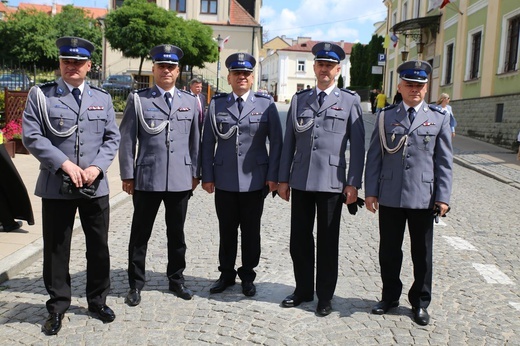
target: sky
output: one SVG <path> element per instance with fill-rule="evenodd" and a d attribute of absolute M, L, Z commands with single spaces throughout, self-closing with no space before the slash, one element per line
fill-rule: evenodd
<path fill-rule="evenodd" d="M 386 16 L 386 8 L 381 0 L 262 0 L 260 19 L 268 39 L 284 35 L 289 38 L 295 39 L 299 37 L 310 37 L 314 40 L 323 41 L 339 41 L 368 43 L 375 29 L 374 23 L 384 20 Z M 77 6 L 96 7 L 106 8 L 109 0 L 56 0 L 60 4 L 73 4 Z M 51 5 L 54 0 L 9 0 L 9 6 L 18 6 L 18 2 L 28 2 Z"/>

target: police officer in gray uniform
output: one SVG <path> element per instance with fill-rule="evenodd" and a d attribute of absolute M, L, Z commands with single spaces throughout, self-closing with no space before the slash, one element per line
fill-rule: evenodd
<path fill-rule="evenodd" d="M 41 330 L 48 335 L 58 334 L 63 316 L 71 302 L 71 287 L 69 270 L 70 246 L 75 215 L 78 209 L 86 241 L 87 275 L 86 295 L 89 311 L 93 312 L 104 322 L 112 322 L 116 315 L 106 304 L 106 298 L 110 288 L 110 264 L 108 244 L 109 208 L 109 193 L 107 170 L 116 154 L 120 136 L 110 95 L 104 91 L 85 83 L 85 77 L 91 66 L 90 56 L 95 47 L 91 42 L 77 37 L 63 37 L 55 41 L 59 51 L 61 77 L 58 81 L 31 88 L 23 118 L 23 143 L 40 162 L 40 172 L 37 182 L 35 194 L 42 197 L 43 234 L 44 246 L 43 276 L 46 289 L 50 296 L 46 304 L 49 315 Z"/>
<path fill-rule="evenodd" d="M 256 276 L 254 269 L 259 263 L 261 249 L 260 242 L 260 223 L 266 194 L 277 189 L 279 162 L 282 145 L 282 132 L 278 111 L 272 98 L 268 95 L 252 92 L 253 70 L 256 62 L 253 56 L 246 53 L 237 53 L 229 56 L 225 63 L 229 71 L 227 79 L 233 90 L 232 93 L 215 96 L 211 101 L 204 125 L 202 144 L 202 187 L 209 193 L 215 192 L 215 202 L 219 225 L 220 240 L 219 249 L 219 264 L 220 277 L 210 289 L 210 293 L 218 293 L 235 284 L 237 272 L 234 267 L 237 253 L 238 226 L 241 230 L 242 265 L 237 271 L 242 283 L 242 291 L 245 296 L 255 296 L 256 288 L 253 282 Z M 269 150 L 265 144 L 269 138 Z"/>
<path fill-rule="evenodd" d="M 434 213 L 442 217 L 448 210 L 452 183 L 452 151 L 450 121 L 450 116 L 436 106 L 429 106 L 424 100 L 428 87 L 428 76 L 433 68 L 425 61 L 409 61 L 400 65 L 397 70 L 400 76 L 398 88 L 404 98 L 401 103 L 384 108 L 377 118 L 367 157 L 365 177 L 366 201 L 367 209 L 373 212 L 379 209 L 379 223 L 380 235 L 379 258 L 383 287 L 381 301 L 373 307 L 372 314 L 384 314 L 391 308 L 398 306 L 402 288 L 400 273 L 402 262 L 402 248 L 405 226 L 408 223 L 411 245 L 411 252 L 414 269 L 414 282 L 408 293 L 408 299 L 412 306 L 415 322 L 421 325 L 426 325 L 430 322 L 427 310 L 431 300 L 432 270 L 432 252 Z"/>
<path fill-rule="evenodd" d="M 141 292 L 145 283 L 145 268 L 147 245 L 160 204 L 164 201 L 168 251 L 168 263 L 166 271 L 169 282 L 169 289 L 180 298 L 190 300 L 193 294 L 185 285 L 183 273 L 186 267 L 185 255 L 186 249 L 184 226 L 189 198 L 199 182 L 199 156 L 198 105 L 195 97 L 189 93 L 175 88 L 175 83 L 180 72 L 179 61 L 183 55 L 182 49 L 165 43 L 149 50 L 153 63 L 152 70 L 155 82 L 155 86 L 137 91 L 129 95 L 120 127 L 122 137 L 119 156 L 120 170 L 123 190 L 133 195 L 134 210 L 129 245 L 128 277 L 130 289 L 126 298 L 126 303 L 131 306 L 137 306 L 141 300 Z"/>
<path fill-rule="evenodd" d="M 317 211 L 317 261 L 316 292 L 319 300 L 316 311 L 318 316 L 326 316 L 332 311 L 331 302 L 337 281 L 338 269 L 338 248 L 340 221 L 343 202 L 350 204 L 357 203 L 357 190 L 361 187 L 365 149 L 364 144 L 364 128 L 359 97 L 356 93 L 335 87 L 335 79 L 341 71 L 340 62 L 346 57 L 343 49 L 334 43 L 322 42 L 315 45 L 312 50 L 315 57 L 314 70 L 317 81 L 317 88 L 302 90 L 293 96 L 289 110 L 280 166 L 278 194 L 284 199 L 289 201 L 292 188 L 291 209 L 291 229 L 290 248 L 296 283 L 295 291 L 281 302 L 283 307 L 295 307 L 304 302 L 313 300 L 314 292 L 314 243 L 313 232 L 315 215 Z M 347 173 L 346 151 L 348 142 L 350 146 L 350 160 Z"/>

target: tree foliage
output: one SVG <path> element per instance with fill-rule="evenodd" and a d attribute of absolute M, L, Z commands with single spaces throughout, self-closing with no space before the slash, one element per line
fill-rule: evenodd
<path fill-rule="evenodd" d="M 169 11 L 145 0 L 125 0 L 122 6 L 109 13 L 106 18 L 105 36 L 113 49 L 120 50 L 126 58 L 140 58 L 139 74 L 141 74 L 142 64 L 149 54 L 149 50 L 155 46 L 166 43 L 175 45 L 182 49 L 185 55 L 181 62 L 187 65 L 202 67 L 205 61 L 217 61 L 217 44 L 211 40 L 212 30 L 196 21 L 186 21 L 182 18 L 177 16 L 175 12 Z"/>
<path fill-rule="evenodd" d="M 378 75 L 372 74 L 372 66 L 377 66 L 378 54 L 384 52 L 384 49 L 382 45 L 384 40 L 381 36 L 373 35 L 371 40 L 367 46 L 360 43 L 355 44 L 352 49 L 350 60 L 351 64 L 350 74 L 351 78 L 350 85 L 359 88 L 363 87 L 369 89 L 380 88 L 382 83 L 383 75 Z"/>
<path fill-rule="evenodd" d="M 8 16 L 6 21 L 0 21 L 0 34 L 2 38 L 0 45 L 0 56 L 4 64 L 8 62 L 15 62 L 18 67 L 29 68 L 35 65 L 41 68 L 56 68 L 58 64 L 58 50 L 55 44 L 57 38 L 64 36 L 77 36 L 90 40 L 99 48 L 101 47 L 101 31 L 95 20 L 89 17 L 87 13 L 82 9 L 67 5 L 62 8 L 62 12 L 53 17 L 43 12 L 32 10 L 19 10 Z M 99 49 L 93 56 L 93 63 L 97 64 L 101 59 L 101 53 Z"/>

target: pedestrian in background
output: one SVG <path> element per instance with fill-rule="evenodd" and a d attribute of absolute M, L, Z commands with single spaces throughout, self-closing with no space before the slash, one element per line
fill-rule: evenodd
<path fill-rule="evenodd" d="M 376 106 L 376 113 L 378 114 L 387 104 L 387 99 L 386 95 L 382 90 L 378 89 L 377 90 L 377 95 L 375 100 Z"/>
<path fill-rule="evenodd" d="M 449 95 L 446 93 L 441 93 L 436 103 L 436 105 L 440 106 L 444 112 L 446 112 L 450 117 L 450 125 L 452 136 L 453 138 L 455 135 L 455 127 L 457 126 L 457 122 L 453 114 L 453 112 L 451 106 L 449 105 L 450 99 Z"/>
<path fill-rule="evenodd" d="M 382 299 L 372 309 L 372 314 L 384 314 L 390 309 L 398 306 L 402 290 L 400 275 L 402 263 L 402 245 L 406 223 L 409 229 L 414 278 L 414 282 L 408 293 L 408 299 L 411 305 L 415 322 L 420 325 L 428 325 L 430 318 L 427 309 L 431 301 L 433 237 L 433 226 L 435 215 L 442 216 L 448 212 L 451 192 L 453 160 L 449 117 L 436 106 L 429 106 L 424 100 L 428 87 L 428 77 L 432 70 L 430 65 L 423 61 L 407 61 L 397 68 L 400 78 L 398 87 L 403 97 L 403 102 L 386 108 L 378 115 L 367 155 L 365 176 L 366 204 L 368 210 L 375 213 L 379 209 L 379 231 L 380 235 L 379 258 L 383 286 L 382 291 Z"/>
<path fill-rule="evenodd" d="M 341 71 L 340 63 L 345 57 L 344 49 L 334 43 L 320 42 L 313 47 L 312 52 L 315 56 L 314 71 L 317 81 L 316 88 L 299 92 L 293 96 L 288 114 L 280 167 L 278 192 L 282 199 L 291 202 L 290 249 L 296 284 L 294 292 L 282 301 L 282 307 L 294 307 L 314 299 L 314 286 L 315 250 L 313 234 L 314 221 L 317 214 L 317 229 L 316 290 L 318 301 L 316 312 L 318 316 L 326 316 L 332 312 L 331 302 L 335 289 L 338 275 L 339 235 L 341 214 L 343 203 L 356 203 L 358 195 L 357 190 L 361 187 L 365 150 L 365 134 L 359 95 L 354 92 L 336 87 L 335 79 Z M 346 151 L 348 143 L 350 147 L 350 159 L 347 172 Z"/>
<path fill-rule="evenodd" d="M 254 79 L 253 72 L 256 62 L 254 57 L 246 53 L 234 53 L 227 58 L 225 64 L 229 71 L 227 80 L 233 91 L 228 94 L 220 94 L 211 100 L 205 123 L 202 144 L 202 188 L 209 193 L 215 192 L 215 204 L 219 225 L 219 265 L 220 277 L 210 288 L 210 293 L 218 293 L 235 284 L 236 274 L 240 277 L 244 296 L 253 296 L 257 293 L 254 281 L 256 277 L 255 267 L 259 264 L 261 249 L 261 218 L 263 211 L 265 197 L 269 192 L 277 190 L 279 162 L 282 145 L 282 130 L 278 112 L 272 97 L 263 93 L 255 93 L 251 91 Z M 235 270 L 235 263 L 237 254 L 238 226 L 241 232 L 241 242 L 242 266 Z"/>
<path fill-rule="evenodd" d="M 71 280 L 69 271 L 70 249 L 76 211 L 78 211 L 86 241 L 87 276 L 86 295 L 89 310 L 104 322 L 112 322 L 116 315 L 106 304 L 106 298 L 110 290 L 110 260 L 108 244 L 109 210 L 109 191 L 107 171 L 116 154 L 120 138 L 111 97 L 107 92 L 85 82 L 86 75 L 91 69 L 91 55 L 95 47 L 90 41 L 76 37 L 62 37 L 57 40 L 61 78 L 57 81 L 34 87 L 30 89 L 23 117 L 23 143 L 32 155 L 41 162 L 35 193 L 42 198 L 43 256 L 43 279 L 50 298 L 46 304 L 49 315 L 41 330 L 47 335 L 56 335 L 61 328 L 63 316 L 71 304 Z"/>
<path fill-rule="evenodd" d="M 204 120 L 205 111 L 206 105 L 206 98 L 204 94 L 202 92 L 202 86 L 203 84 L 201 79 L 199 78 L 193 78 L 190 82 L 190 90 L 192 94 L 196 97 L 198 105 L 198 112 L 199 130 L 202 135 L 202 128 Z"/>
<path fill-rule="evenodd" d="M 119 158 L 122 189 L 133 197 L 134 210 L 128 249 L 128 277 L 130 289 L 125 300 L 129 306 L 137 306 L 141 301 L 141 292 L 146 282 L 145 269 L 147 248 L 157 213 L 162 201 L 165 207 L 168 262 L 166 273 L 169 284 L 169 290 L 182 299 L 190 300 L 194 294 L 185 285 L 184 271 L 186 267 L 185 253 L 186 247 L 184 228 L 189 199 L 199 182 L 199 103 L 190 92 L 176 89 L 175 84 L 180 72 L 179 61 L 183 56 L 183 51 L 176 46 L 165 44 L 151 48 L 150 53 L 153 62 L 152 71 L 155 83 L 154 87 L 138 90 L 129 95 L 120 127 L 122 137 Z"/>

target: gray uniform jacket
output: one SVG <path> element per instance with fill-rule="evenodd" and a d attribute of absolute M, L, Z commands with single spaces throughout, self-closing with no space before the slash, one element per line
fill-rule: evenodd
<path fill-rule="evenodd" d="M 276 106 L 271 96 L 250 92 L 248 99 L 244 102 L 242 114 L 239 116 L 237 104 L 232 93 L 215 96 L 211 101 L 204 124 L 202 144 L 202 182 L 214 182 L 216 188 L 227 191 L 236 192 L 244 192 L 260 190 L 264 187 L 266 181 L 278 182 L 278 170 L 283 138 L 280 119 Z M 213 131 L 223 134 L 230 134 L 229 139 L 224 139 Z M 269 138 L 269 152 L 265 140 Z"/>
<path fill-rule="evenodd" d="M 392 105 L 384 109 L 384 131 L 388 147 L 395 148 L 403 136 L 409 136 L 400 150 L 393 154 L 387 152 L 383 153 L 380 141 L 379 116 L 373 132 L 367 157 L 365 177 L 365 196 L 377 197 L 379 204 L 390 207 L 417 209 L 426 209 L 433 208 L 435 200 L 449 204 L 452 185 L 452 172 L 453 160 L 450 125 L 450 117 L 437 106 L 429 106 L 424 102 L 411 125 L 408 118 L 408 114 L 402 103 L 396 105 Z"/>
<path fill-rule="evenodd" d="M 293 96 L 287 119 L 287 124 L 280 166 L 279 182 L 288 182 L 291 188 L 306 191 L 328 192 L 341 193 L 346 185 L 361 187 L 365 152 L 365 133 L 359 96 L 354 92 L 336 87 L 325 99 L 320 108 L 315 89 L 306 89 Z M 346 151 L 348 141 L 350 145 L 350 156 L 347 175 Z"/>
<path fill-rule="evenodd" d="M 192 179 L 200 175 L 199 149 L 200 135 L 198 129 L 198 107 L 196 98 L 189 93 L 176 89 L 174 92 L 171 111 L 158 88 L 154 86 L 131 93 L 128 98 L 120 128 L 122 137 L 120 147 L 119 158 L 121 179 L 134 179 L 134 189 L 141 191 L 154 191 L 161 192 L 186 191 L 192 189 Z M 142 117 L 137 114 L 134 99 L 134 93 L 138 95 L 141 103 Z"/>
<path fill-rule="evenodd" d="M 64 82 L 60 80 L 40 86 L 35 86 L 30 89 L 23 117 L 23 142 L 26 147 L 40 162 L 40 171 L 35 191 L 36 195 L 44 198 L 55 199 L 63 199 L 78 198 L 73 196 L 60 194 L 60 188 L 62 184 L 62 174 L 57 174 L 62 164 L 68 159 L 83 169 L 93 165 L 101 168 L 102 172 L 97 181 L 92 185 L 97 186 L 96 196 L 101 197 L 109 194 L 108 182 L 106 172 L 117 152 L 120 136 L 116 122 L 111 96 L 103 90 L 85 84 L 80 108 Z M 42 114 L 41 107 L 38 102 L 38 88 L 45 94 L 44 100 L 47 113 L 47 118 Z"/>

